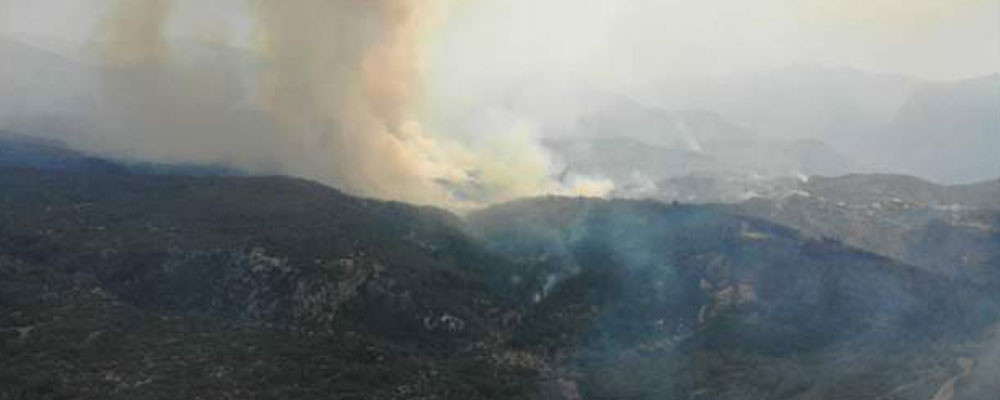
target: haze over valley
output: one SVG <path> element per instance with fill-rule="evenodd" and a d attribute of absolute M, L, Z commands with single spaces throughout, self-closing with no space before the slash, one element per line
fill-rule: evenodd
<path fill-rule="evenodd" d="M 0 361 L 0 399 L 293 398 L 383 399 L 996 400 L 1000 370 L 1000 10 L 998 0 L 761 1 L 601 0 L 0 0 Z"/>

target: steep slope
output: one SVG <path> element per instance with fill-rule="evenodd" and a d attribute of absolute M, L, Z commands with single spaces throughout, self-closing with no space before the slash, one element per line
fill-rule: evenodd
<path fill-rule="evenodd" d="M 733 206 L 735 212 L 763 218 L 793 227 L 815 237 L 830 237 L 860 248 L 900 260 L 933 272 L 977 282 L 1000 282 L 1000 179 L 974 184 L 949 186 L 939 185 L 910 176 L 884 175 L 850 175 L 836 178 L 815 177 L 791 187 L 783 196 L 758 197 Z"/>
<path fill-rule="evenodd" d="M 422 396 L 456 399 L 516 398 L 544 390 L 542 370 L 503 360 L 504 316 L 514 311 L 513 305 L 487 288 L 486 271 L 507 268 L 505 259 L 493 256 L 462 232 L 460 220 L 444 211 L 352 197 L 315 183 L 280 177 L 205 177 L 137 174 L 128 171 L 0 166 L 0 351 L 0 365 L 0 398 L 160 398 L 164 397 L 325 398 L 332 393 L 358 399 Z"/>
<path fill-rule="evenodd" d="M 354 280 L 378 280 L 389 299 L 378 298 L 371 301 L 400 300 L 399 305 L 414 313 L 395 319 L 387 313 L 360 313 L 357 318 L 385 318 L 367 322 L 393 324 L 402 334 L 412 329 L 420 331 L 421 319 L 451 313 L 469 321 L 469 329 L 477 330 L 490 301 L 466 296 L 477 289 L 473 277 L 490 259 L 471 250 L 475 247 L 458 231 L 458 220 L 440 211 L 354 198 L 317 184 L 283 178 L 200 178 L 173 176 L 154 177 L 134 174 L 56 173 L 23 169 L 0 170 L 0 185 L 6 189 L 0 194 L 1 248 L 22 258 L 95 273 L 129 301 L 180 311 L 223 312 L 262 318 L 267 322 L 281 322 L 287 319 L 327 318 L 299 308 L 308 306 L 294 296 L 326 293 L 325 287 L 302 287 L 303 282 L 344 274 Z M 258 285 L 281 287 L 261 300 Z M 397 298 L 407 292 L 413 298 Z"/>
<path fill-rule="evenodd" d="M 25 261 L 94 276 L 105 289 L 129 303 L 147 309 L 227 318 L 257 324 L 273 324 L 322 332 L 346 328 L 370 330 L 390 339 L 441 342 L 475 340 L 490 330 L 490 314 L 502 311 L 504 302 L 485 289 L 481 276 L 503 260 L 484 252 L 461 231 L 461 221 L 444 211 L 352 197 L 315 183 L 280 177 L 205 176 L 149 174 L 149 167 L 115 163 L 68 150 L 56 144 L 8 135 L 0 147 L 0 252 Z M 188 171 L 170 166 L 166 172 Z"/>
<path fill-rule="evenodd" d="M 770 178 L 743 174 L 700 173 L 666 179 L 640 187 L 619 186 L 613 194 L 623 197 L 653 198 L 664 202 L 703 203 L 725 203 L 732 212 L 761 218 L 798 229 L 813 237 L 827 237 L 842 241 L 850 245 L 945 275 L 978 281 L 996 281 L 1000 276 L 1000 181 L 996 179 L 972 184 L 942 185 L 911 176 L 886 174 L 853 174 L 835 177 Z"/>
<path fill-rule="evenodd" d="M 941 182 L 971 182 L 994 178 L 1000 174 L 1000 75 L 993 75 L 956 82 L 925 85 L 910 98 L 896 115 L 878 147 L 887 154 L 881 156 L 886 165 L 903 172 L 917 175 Z"/>
<path fill-rule="evenodd" d="M 893 391 L 907 382 L 923 382 L 894 394 L 900 399 L 928 399 L 949 376 L 935 377 L 934 371 L 949 370 L 963 351 L 950 343 L 976 341 L 996 315 L 996 298 L 972 286 L 939 279 L 931 274 L 829 241 L 808 239 L 786 228 L 755 219 L 735 217 L 718 208 L 701 206 L 667 206 L 660 203 L 549 198 L 523 201 L 496 207 L 471 216 L 472 226 L 498 250 L 538 266 L 510 276 L 511 287 L 527 302 L 535 302 L 514 339 L 520 346 L 555 354 L 567 376 L 573 376 L 584 398 L 874 398 Z"/>
<path fill-rule="evenodd" d="M 461 219 L 445 211 L 353 197 L 312 182 L 280 177 L 138 173 L 128 166 L 75 153 L 48 142 L 11 139 L 0 174 L 0 357 L 16 362 L 0 363 L 0 397 L 85 398 L 237 397 L 242 398 L 342 398 L 537 399 L 667 398 L 762 399 L 873 398 L 889 393 L 899 399 L 926 399 L 963 372 L 956 360 L 971 358 L 970 377 L 992 372 L 989 334 L 998 312 L 995 291 L 937 275 L 716 206 L 668 205 L 655 202 L 553 198 L 531 199 L 493 207 Z M 978 400 L 990 387 L 957 379 L 956 390 Z"/>

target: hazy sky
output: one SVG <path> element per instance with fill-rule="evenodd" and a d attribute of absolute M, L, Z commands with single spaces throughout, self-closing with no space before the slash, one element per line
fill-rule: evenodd
<path fill-rule="evenodd" d="M 108 10 L 111 0 L 0 0 L 0 33 L 12 36 L 28 42 L 48 46 L 77 46 L 91 42 L 98 23 Z M 248 14 L 245 0 L 176 0 L 170 27 L 171 34 L 178 37 L 229 42 L 236 46 L 248 46 L 255 25 Z M 130 0 L 138 3 L 144 0 Z"/>
<path fill-rule="evenodd" d="M 457 73 L 488 70 L 498 74 L 529 72 L 582 76 L 601 81 L 643 80 L 665 74 L 717 74 L 803 63 L 853 67 L 867 70 L 908 74 L 935 79 L 957 79 L 1000 71 L 1000 0 L 825 0 L 803 1 L 781 0 L 634 0 L 609 2 L 601 0 L 498 0 L 468 2 L 465 7 L 455 12 L 446 30 L 438 38 L 442 63 L 451 63 Z"/>
<path fill-rule="evenodd" d="M 427 62 L 448 76 L 476 74 L 547 74 L 582 77 L 600 82 L 643 80 L 669 74 L 717 74 L 803 63 L 854 67 L 874 71 L 902 73 L 935 79 L 956 79 L 1000 71 L 1000 0 L 697 0 L 465 0 L 455 1 L 447 21 L 427 42 L 434 50 Z M 82 43 L 88 41 L 95 22 L 104 11 L 107 0 L 0 0 L 0 32 L 30 41 Z M 246 0 L 178 0 L 171 28 L 172 34 L 228 42 L 240 46 L 250 46 L 254 26 L 246 12 Z"/>
<path fill-rule="evenodd" d="M 95 105 L 70 105 L 68 114 L 99 110 L 65 129 L 75 132 L 93 126 L 89 148 L 167 161 L 226 162 L 241 158 L 273 166 L 280 172 L 319 180 L 366 195 L 438 204 L 469 198 L 486 202 L 543 193 L 606 191 L 606 182 L 583 177 L 577 182 L 551 181 L 561 167 L 538 144 L 542 124 L 525 116 L 467 112 L 502 89 L 527 82 L 556 83 L 634 95 L 635 89 L 685 77 L 715 77 L 806 64 L 910 75 L 935 80 L 956 80 L 1000 71 L 1000 0 L 255 0 L 0 0 L 0 35 L 96 62 L 157 68 L 148 75 L 109 74 L 92 78 L 104 97 L 82 88 L 80 94 L 46 81 L 35 82 L 39 88 L 20 92 L 26 104 L 47 104 L 35 112 L 45 121 L 56 112 L 45 101 L 28 101 L 37 93 L 55 93 L 73 101 L 95 98 Z M 227 45 L 239 51 L 185 52 L 221 56 L 185 63 L 177 50 L 196 42 Z M 559 98 L 555 107 L 570 109 L 573 99 Z"/>

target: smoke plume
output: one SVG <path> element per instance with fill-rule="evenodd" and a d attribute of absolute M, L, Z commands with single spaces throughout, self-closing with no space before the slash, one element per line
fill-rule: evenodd
<path fill-rule="evenodd" d="M 422 69 L 424 43 L 453 0 L 305 0 L 285 1 L 245 0 L 244 7 L 257 26 L 251 61 L 241 62 L 223 49 L 195 52 L 170 40 L 171 21 L 178 2 L 174 0 L 117 0 L 98 30 L 99 54 L 110 67 L 101 73 L 104 102 L 93 134 L 83 144 L 102 151 L 170 162 L 220 163 L 259 172 L 275 172 L 319 180 L 355 194 L 458 208 L 544 193 L 602 194 L 607 182 L 581 178 L 566 184 L 551 179 L 557 168 L 537 143 L 529 127 L 514 125 L 483 128 L 502 131 L 473 147 L 453 139 L 461 134 L 438 135 L 423 122 L 429 119 L 423 101 L 428 84 Z"/>
<path fill-rule="evenodd" d="M 153 161 L 227 165 L 258 172 L 280 172 L 278 159 L 271 150 L 278 142 L 268 117 L 254 108 L 249 100 L 254 94 L 259 65 L 247 57 L 224 47 L 176 45 L 170 41 L 167 32 L 176 7 L 174 0 L 115 0 L 95 34 L 95 51 L 103 62 L 102 66 L 93 70 L 91 79 L 97 83 L 98 95 L 78 107 L 89 111 L 84 121 L 71 127 L 72 135 L 66 135 L 75 145 L 97 152 L 126 158 Z"/>
<path fill-rule="evenodd" d="M 379 197 L 440 204 L 447 199 L 443 190 L 434 183 L 435 179 L 462 180 L 462 172 L 454 168 L 448 154 L 434 140 L 424 133 L 415 108 L 421 86 L 419 69 L 420 39 L 426 14 L 435 2 L 419 0 L 384 0 L 369 2 L 346 0 L 304 0 L 291 2 L 257 1 L 254 5 L 261 29 L 263 51 L 270 65 L 264 77 L 264 106 L 275 121 L 280 135 L 295 140 L 283 140 L 285 159 L 303 157 L 312 161 L 291 166 L 293 174 L 327 179 L 338 187 Z"/>
<path fill-rule="evenodd" d="M 101 53 L 111 64 L 120 66 L 139 65 L 146 65 L 166 62 L 169 55 L 167 44 L 163 36 L 172 6 L 172 0 L 149 0 L 145 1 L 125 0 L 115 0 L 104 24 L 100 25 L 97 39 L 102 44 Z"/>

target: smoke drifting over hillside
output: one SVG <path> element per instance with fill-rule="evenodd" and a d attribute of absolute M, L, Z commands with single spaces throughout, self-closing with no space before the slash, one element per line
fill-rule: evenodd
<path fill-rule="evenodd" d="M 925 81 L 898 75 L 942 76 L 949 79 L 995 70 L 996 57 L 973 61 L 962 55 L 996 43 L 997 23 L 979 18 L 995 8 L 995 0 L 971 0 L 946 4 L 930 0 L 885 2 L 876 13 L 864 2 L 817 2 L 826 7 L 802 7 L 775 0 L 752 5 L 737 0 L 713 0 L 703 4 L 677 0 L 553 0 L 544 4 L 528 0 L 211 0 L 0 0 L 0 128 L 25 134 L 58 137 L 86 150 L 142 160 L 226 165 L 258 173 L 286 174 L 317 180 L 357 194 L 458 208 L 547 193 L 602 194 L 613 190 L 612 172 L 574 169 L 570 158 L 544 144 L 551 138 L 631 139 L 648 149 L 662 145 L 671 162 L 691 168 L 657 168 L 656 174 L 623 171 L 640 183 L 699 170 L 764 174 L 819 174 L 902 164 L 896 172 L 923 173 L 923 166 L 889 162 L 891 144 L 872 146 L 874 135 L 886 136 L 896 112 Z M 853 66 L 892 73 L 885 77 L 851 69 L 781 68 L 798 62 Z M 942 180 L 971 181 L 997 174 L 991 165 L 987 170 L 940 175 Z M 920 25 L 951 33 L 934 42 Z M 855 160 L 863 144 L 877 160 Z M 817 160 L 832 160 L 835 168 L 807 168 Z M 651 161 L 628 154 L 629 165 L 652 165 Z M 597 148 L 599 155 L 614 155 L 620 148 Z M 57 56 L 37 49 L 56 49 Z"/>
<path fill-rule="evenodd" d="M 452 170 L 445 153 L 422 130 L 413 109 L 420 86 L 418 66 L 420 31 L 430 2 L 399 0 L 378 1 L 374 4 L 351 1 L 308 0 L 295 2 L 256 1 L 254 10 L 261 24 L 265 55 L 271 64 L 262 81 L 262 99 L 266 110 L 273 116 L 279 132 L 290 140 L 281 141 L 289 155 L 300 154 L 313 162 L 293 167 L 295 173 L 316 177 L 332 172 L 335 183 L 353 190 L 385 197 L 435 203 L 445 198 L 430 181 L 439 177 L 450 179 L 461 178 L 461 172 Z"/>
<path fill-rule="evenodd" d="M 184 42 L 170 35 L 185 28 L 187 36 L 208 37 L 227 30 L 223 24 L 178 28 L 183 0 L 114 0 L 96 24 L 88 51 L 100 62 L 79 79 L 95 86 L 97 94 L 73 103 L 80 115 L 67 124 L 47 124 L 46 134 L 60 134 L 76 145 L 98 152 L 145 160 L 220 164 L 262 173 L 283 173 L 318 180 L 357 194 L 428 204 L 461 207 L 545 193 L 599 194 L 608 190 L 604 183 L 580 179 L 575 188 L 552 180 L 558 169 L 536 142 L 529 127 L 491 126 L 487 129 L 506 131 L 498 139 L 472 149 L 425 126 L 423 54 L 426 37 L 452 5 L 451 0 L 383 0 L 367 2 L 348 0 L 304 0 L 285 2 L 254 0 L 220 0 L 253 24 L 253 36 L 242 49 L 223 39 L 220 44 Z"/>
<path fill-rule="evenodd" d="M 170 15 L 172 0 L 156 0 L 142 1 L 116 0 L 109 14 L 97 33 L 97 39 L 104 44 L 102 55 L 115 65 L 142 65 L 166 62 L 169 55 L 169 48 L 163 36 Z"/>
<path fill-rule="evenodd" d="M 115 0 L 94 29 L 95 43 L 87 50 L 98 57 L 99 65 L 82 72 L 75 80 L 94 87 L 92 96 L 79 100 L 77 116 L 54 129 L 72 143 L 96 152 L 156 161 L 224 164 L 261 171 L 273 170 L 277 165 L 270 153 L 277 141 L 277 135 L 271 132 L 267 118 L 252 106 L 257 64 L 249 63 L 224 49 L 210 48 L 191 53 L 172 45 L 166 34 L 176 8 L 173 0 L 142 1 Z"/>

